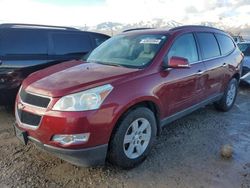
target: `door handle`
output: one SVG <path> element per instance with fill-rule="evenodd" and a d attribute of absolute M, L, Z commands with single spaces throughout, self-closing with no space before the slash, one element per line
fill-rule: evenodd
<path fill-rule="evenodd" d="M 222 67 L 226 67 L 227 65 L 227 63 L 223 63 L 222 66 Z"/>
<path fill-rule="evenodd" d="M 195 74 L 200 75 L 201 75 L 205 72 L 201 70 L 200 70 Z"/>

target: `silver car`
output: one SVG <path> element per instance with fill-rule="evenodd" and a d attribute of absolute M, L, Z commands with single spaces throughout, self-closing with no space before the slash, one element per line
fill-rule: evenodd
<path fill-rule="evenodd" d="M 238 45 L 239 49 L 243 52 L 244 56 L 243 65 L 241 81 L 245 83 L 246 83 L 250 84 L 250 42 L 240 42 L 242 43 L 238 43 Z"/>

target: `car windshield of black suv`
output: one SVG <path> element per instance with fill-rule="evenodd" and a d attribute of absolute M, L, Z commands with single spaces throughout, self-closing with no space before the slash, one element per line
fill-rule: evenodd
<path fill-rule="evenodd" d="M 102 44 L 93 51 L 88 57 L 87 62 L 92 62 L 97 63 L 114 66 L 122 66 L 132 68 L 142 68 L 149 64 L 163 45 L 167 39 L 167 36 L 163 35 L 118 35 L 113 37 Z"/>
<path fill-rule="evenodd" d="M 242 51 L 245 56 L 250 56 L 250 43 L 241 43 L 243 44 L 238 44 L 239 49 Z"/>

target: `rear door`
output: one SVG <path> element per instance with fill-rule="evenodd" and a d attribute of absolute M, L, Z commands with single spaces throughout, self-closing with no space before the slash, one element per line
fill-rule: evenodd
<path fill-rule="evenodd" d="M 223 85 L 224 75 L 224 71 L 223 69 L 224 63 L 221 58 L 221 54 L 219 46 L 217 40 L 214 35 L 213 33 L 205 32 L 197 32 L 196 35 L 201 52 L 202 59 L 206 67 L 207 71 L 203 73 L 206 78 L 206 80 L 204 84 L 205 90 L 205 94 L 207 99 L 217 95 L 221 92 L 221 89 Z"/>
<path fill-rule="evenodd" d="M 204 66 L 203 62 L 199 61 L 198 51 L 195 39 L 193 33 L 186 33 L 177 38 L 174 42 L 167 55 L 168 60 L 173 56 L 182 57 L 187 58 L 192 67 L 185 69 L 172 69 L 167 72 L 166 81 L 167 85 L 164 86 L 164 106 L 169 107 L 166 108 L 165 117 L 170 116 L 176 113 L 184 110 L 200 102 L 204 97 L 204 79 L 202 74 L 205 70 L 205 66 Z"/>
<path fill-rule="evenodd" d="M 229 68 L 228 67 L 235 64 L 235 57 L 237 56 L 232 57 L 232 53 L 233 53 L 236 47 L 236 46 L 233 41 L 229 36 L 222 34 L 215 34 L 216 37 L 220 47 L 221 51 L 221 56 L 222 54 L 221 61 L 221 65 L 223 70 L 222 70 L 224 75 L 223 82 L 224 88 L 223 86 L 221 92 L 223 92 L 228 84 L 228 83 L 231 78 L 232 74 Z"/>

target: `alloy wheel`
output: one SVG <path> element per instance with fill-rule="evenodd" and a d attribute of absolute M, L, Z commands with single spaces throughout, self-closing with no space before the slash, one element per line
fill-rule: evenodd
<path fill-rule="evenodd" d="M 144 118 L 138 118 L 131 123 L 127 130 L 124 138 L 123 145 L 124 152 L 128 158 L 133 159 L 140 157 L 144 152 L 149 144 L 151 137 L 151 126 L 148 120 Z"/>
<path fill-rule="evenodd" d="M 226 102 L 227 106 L 231 106 L 234 101 L 236 94 L 236 86 L 233 84 L 232 83 L 227 93 L 227 95 Z"/>

